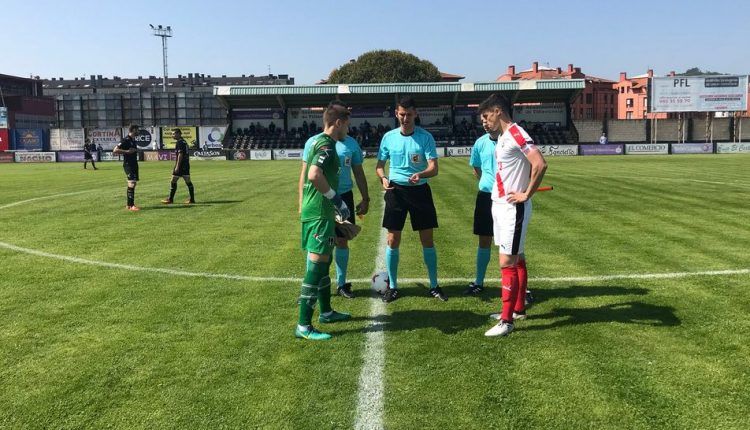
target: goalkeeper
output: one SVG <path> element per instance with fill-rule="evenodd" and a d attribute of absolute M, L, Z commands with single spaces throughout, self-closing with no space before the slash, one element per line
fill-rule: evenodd
<path fill-rule="evenodd" d="M 342 296 L 351 299 L 355 297 L 351 283 L 347 282 L 347 273 L 349 262 L 349 240 L 360 230 L 356 225 L 355 215 L 365 215 L 368 211 L 370 202 L 366 177 L 362 166 L 363 160 L 361 148 L 355 139 L 350 136 L 345 136 L 344 140 L 336 142 L 336 150 L 340 163 L 338 193 L 350 209 L 351 213 L 347 223 L 337 224 L 336 233 L 336 245 L 334 253 L 334 263 L 336 270 L 337 293 Z M 299 182 L 299 203 L 301 211 L 304 186 L 307 168 L 307 160 L 311 147 L 324 132 L 307 139 L 304 149 Z M 351 209 L 355 208 L 354 201 L 352 175 L 354 177 L 361 196 L 361 201 L 356 206 L 356 211 Z M 344 106 L 341 102 L 335 101 L 330 104 Z"/>
<path fill-rule="evenodd" d="M 336 142 L 344 139 L 349 129 L 349 110 L 341 104 L 330 104 L 323 114 L 324 133 L 316 139 L 307 155 L 307 164 L 301 209 L 301 247 L 308 252 L 309 260 L 303 281 L 299 301 L 299 318 L 295 333 L 295 337 L 312 340 L 330 340 L 330 334 L 320 332 L 311 325 L 315 304 L 319 304 L 319 323 L 331 323 L 351 319 L 349 314 L 334 311 L 331 306 L 331 281 L 329 274 L 332 252 L 336 242 L 335 223 L 336 214 L 344 221 L 351 216 L 350 209 L 337 192 L 340 164 L 336 149 Z"/>

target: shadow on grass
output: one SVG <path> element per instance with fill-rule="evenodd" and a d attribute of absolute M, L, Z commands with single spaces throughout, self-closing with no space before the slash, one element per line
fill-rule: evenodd
<path fill-rule="evenodd" d="M 681 324 L 680 319 L 675 315 L 673 307 L 655 305 L 633 301 L 606 305 L 593 308 L 556 308 L 545 314 L 530 314 L 528 318 L 532 321 L 563 318 L 562 320 L 551 322 L 547 324 L 524 327 L 524 330 L 543 330 L 574 325 L 597 323 L 608 323 L 613 322 L 660 327 L 666 327 L 677 326 Z"/>
<path fill-rule="evenodd" d="M 384 331 L 389 332 L 410 331 L 431 328 L 438 329 L 444 334 L 455 334 L 467 330 L 483 327 L 488 325 L 488 317 L 484 314 L 478 314 L 473 312 L 456 310 L 445 311 L 425 310 L 408 310 L 393 312 L 387 319 L 383 327 Z"/>
<path fill-rule="evenodd" d="M 485 289 L 480 295 L 463 295 L 468 284 L 448 284 L 440 286 L 444 293 L 448 296 L 449 300 L 460 300 L 467 299 L 480 300 L 485 302 L 489 302 L 495 299 L 499 298 L 499 289 Z M 428 285 L 420 283 L 415 283 L 408 286 L 398 287 L 400 298 L 405 297 L 423 297 L 430 300 L 437 300 L 430 295 Z"/>
<path fill-rule="evenodd" d="M 529 313 L 529 321 L 556 320 L 547 324 L 525 326 L 524 330 L 542 330 L 580 324 L 617 322 L 621 323 L 654 326 L 677 326 L 682 323 L 676 316 L 672 307 L 653 305 L 635 301 L 603 305 L 592 308 L 557 308 L 543 314 Z M 374 318 L 366 316 L 355 316 L 351 321 L 370 321 L 371 325 L 361 329 L 337 331 L 331 333 L 340 335 L 351 332 L 370 332 L 379 331 L 390 332 L 411 331 L 431 328 L 440 330 L 444 334 L 452 335 L 467 330 L 486 328 L 490 322 L 487 315 L 461 310 L 448 310 L 444 311 L 420 310 L 401 310 Z M 546 300 L 636 295 L 640 296 L 648 294 L 648 290 L 644 288 L 632 288 L 616 286 L 572 286 L 564 288 L 542 289 L 533 289 L 538 298 L 534 303 L 540 303 Z M 465 285 L 456 284 L 443 287 L 450 300 L 465 299 L 500 302 L 498 287 L 487 289 L 478 296 L 463 296 Z M 438 300 L 429 296 L 427 286 L 422 284 L 414 284 L 414 286 L 399 288 L 401 300 L 408 297 L 422 297 L 426 300 Z M 372 295 L 360 294 L 359 298 L 369 296 L 379 300 L 380 296 L 373 292 Z"/>
<path fill-rule="evenodd" d="M 241 203 L 245 201 L 243 200 L 214 200 L 210 201 L 199 201 L 193 204 L 198 206 L 203 205 L 224 204 L 226 204 Z"/>
<path fill-rule="evenodd" d="M 376 317 L 353 317 L 350 321 L 371 321 L 370 325 L 362 329 L 346 330 L 324 330 L 336 335 L 340 335 L 348 333 L 369 333 L 378 331 L 391 332 L 412 331 L 433 328 L 449 335 L 472 329 L 487 326 L 488 322 L 488 315 L 464 311 L 407 310 L 403 311 L 396 311 L 389 315 L 383 315 Z"/>
<path fill-rule="evenodd" d="M 169 210 L 188 209 L 192 207 L 191 205 L 177 205 L 173 204 L 171 205 L 152 206 L 142 207 L 141 209 L 142 211 L 161 210 Z"/>
<path fill-rule="evenodd" d="M 141 208 L 143 210 L 165 210 L 184 209 L 193 207 L 198 206 L 211 206 L 217 204 L 227 204 L 240 203 L 245 200 L 217 200 L 211 201 L 199 202 L 191 204 L 182 204 L 178 203 L 172 204 L 166 204 L 158 206 L 149 206 Z"/>
<path fill-rule="evenodd" d="M 563 288 L 531 288 L 535 304 L 543 303 L 545 301 L 555 299 L 568 299 L 613 296 L 636 295 L 644 295 L 648 294 L 649 290 L 644 288 L 634 287 L 608 286 L 588 286 L 575 285 Z M 499 289 L 497 289 L 497 295 L 499 295 Z"/>

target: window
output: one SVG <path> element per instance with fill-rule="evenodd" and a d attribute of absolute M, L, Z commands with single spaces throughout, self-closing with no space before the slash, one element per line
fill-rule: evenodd
<path fill-rule="evenodd" d="M 626 98 L 626 107 L 631 108 L 633 107 L 633 100 L 632 98 L 628 98 L 627 100 Z"/>
<path fill-rule="evenodd" d="M 586 111 L 586 118 L 588 119 L 592 119 L 593 117 L 593 109 L 591 108 L 587 108 Z"/>
<path fill-rule="evenodd" d="M 588 93 L 590 94 L 586 94 L 586 104 L 592 104 L 592 94 Z"/>
<path fill-rule="evenodd" d="M 628 111 L 627 113 L 626 111 L 626 119 L 632 119 L 633 113 L 632 111 Z"/>
<path fill-rule="evenodd" d="M 648 108 L 648 98 L 644 98 L 643 101 L 643 108 L 646 109 Z"/>

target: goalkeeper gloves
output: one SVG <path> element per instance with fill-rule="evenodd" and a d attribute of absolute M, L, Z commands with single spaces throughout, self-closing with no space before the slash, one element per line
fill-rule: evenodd
<path fill-rule="evenodd" d="M 323 195 L 330 200 L 333 204 L 337 214 L 344 220 L 348 219 L 351 215 L 350 210 L 339 194 L 338 194 L 332 189 L 328 189 L 330 190 Z"/>

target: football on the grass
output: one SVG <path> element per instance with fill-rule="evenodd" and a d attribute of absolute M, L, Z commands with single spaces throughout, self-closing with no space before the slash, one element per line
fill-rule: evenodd
<path fill-rule="evenodd" d="M 389 278 L 387 272 L 378 272 L 372 276 L 371 288 L 379 294 L 384 294 L 389 287 Z"/>

